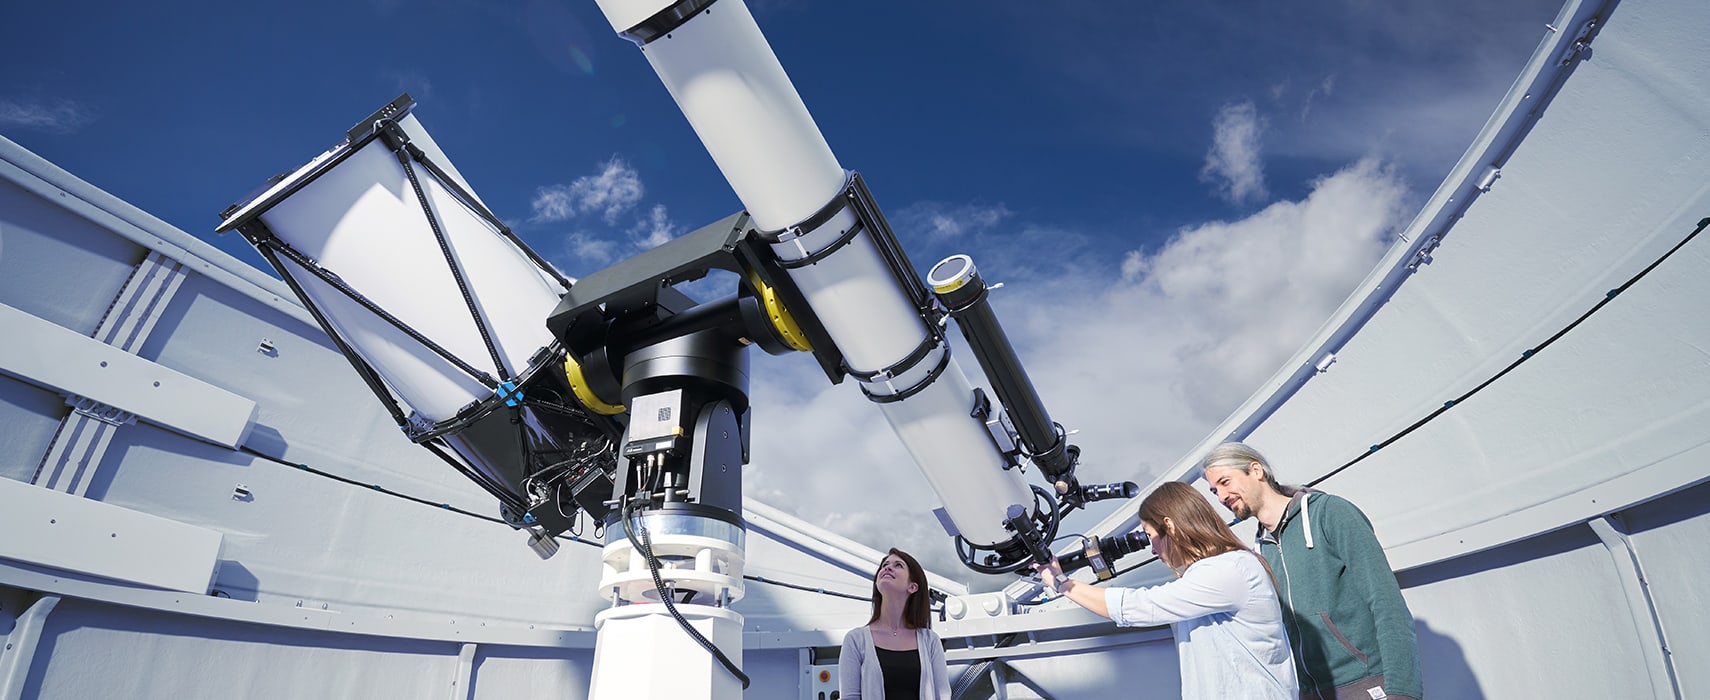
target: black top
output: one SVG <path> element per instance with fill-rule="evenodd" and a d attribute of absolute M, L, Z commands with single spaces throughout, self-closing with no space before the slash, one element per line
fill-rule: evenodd
<path fill-rule="evenodd" d="M 877 657 L 884 679 L 884 697 L 888 700 L 920 700 L 919 694 L 921 674 L 920 654 L 918 650 L 895 651 L 875 646 Z"/>

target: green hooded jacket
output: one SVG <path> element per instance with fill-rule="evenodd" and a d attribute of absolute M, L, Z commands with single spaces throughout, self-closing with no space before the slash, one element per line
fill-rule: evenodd
<path fill-rule="evenodd" d="M 1325 493 L 1302 489 L 1294 494 L 1274 534 L 1260 526 L 1257 536 L 1260 550 L 1274 571 L 1286 629 L 1291 637 L 1303 697 L 1370 700 L 1374 698 L 1422 698 L 1414 620 L 1400 592 L 1396 578 L 1365 514 L 1347 500 Z"/>

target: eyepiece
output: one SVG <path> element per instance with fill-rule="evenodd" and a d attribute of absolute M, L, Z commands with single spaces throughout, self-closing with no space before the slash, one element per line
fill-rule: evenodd
<path fill-rule="evenodd" d="M 1119 482 L 1104 484 L 1085 485 L 1081 487 L 1081 501 L 1089 503 L 1095 501 L 1115 498 L 1132 499 L 1138 495 L 1139 487 L 1132 481 Z"/>
<path fill-rule="evenodd" d="M 1086 566 L 1091 566 L 1100 581 L 1108 580 L 1114 576 L 1114 562 L 1124 556 L 1145 549 L 1149 546 L 1149 538 L 1143 530 L 1135 530 L 1124 534 L 1103 538 L 1084 538 L 1082 551 L 1067 554 L 1059 558 L 1059 564 L 1065 573 Z"/>

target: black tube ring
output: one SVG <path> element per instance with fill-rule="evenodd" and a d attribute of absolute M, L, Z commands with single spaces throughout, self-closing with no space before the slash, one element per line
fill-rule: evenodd
<path fill-rule="evenodd" d="M 926 354 L 912 361 L 904 360 L 910 365 L 893 374 L 887 370 L 870 380 L 863 380 L 862 391 L 871 402 L 883 404 L 903 401 L 918 394 L 934 383 L 948 367 L 951 356 L 950 348 L 944 344 L 938 361 L 919 382 L 898 391 L 890 381 L 912 369 Z M 870 390 L 867 385 L 882 383 L 892 390 L 891 394 L 877 394 Z M 930 335 L 928 340 L 937 339 L 937 335 Z M 935 344 L 928 347 L 928 355 L 932 347 L 939 347 Z"/>
<path fill-rule="evenodd" d="M 778 258 L 778 266 L 789 271 L 812 265 L 828 257 L 850 243 L 867 227 L 858 220 L 850 228 L 842 232 L 839 237 L 823 247 L 810 252 L 801 242 L 803 237 L 799 236 L 789 239 L 781 240 L 779 244 L 774 244 L 774 250 L 793 241 L 797 252 L 801 253 L 802 257 L 792 259 Z"/>

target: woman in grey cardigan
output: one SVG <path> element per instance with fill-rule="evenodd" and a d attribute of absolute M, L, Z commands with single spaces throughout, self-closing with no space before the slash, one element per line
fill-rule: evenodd
<path fill-rule="evenodd" d="M 893 547 L 882 562 L 873 579 L 872 614 L 867 625 L 852 629 L 844 638 L 839 664 L 840 697 L 845 700 L 949 700 L 951 696 L 948 672 L 942 641 L 932 629 L 926 572 L 912 556 Z"/>

